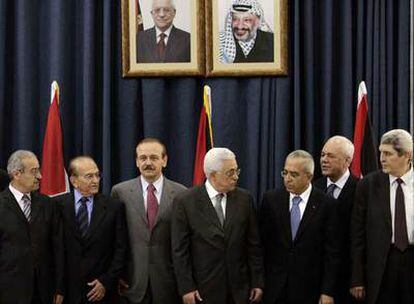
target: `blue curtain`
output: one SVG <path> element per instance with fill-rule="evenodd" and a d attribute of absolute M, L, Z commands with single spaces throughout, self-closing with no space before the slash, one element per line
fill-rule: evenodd
<path fill-rule="evenodd" d="M 237 154 L 239 165 L 242 169 L 240 184 L 259 198 L 264 191 L 282 183 L 278 173 L 282 169 L 285 156 L 294 149 L 306 149 L 319 159 L 319 151 L 325 139 L 335 134 L 342 134 L 352 139 L 358 83 L 365 79 L 368 88 L 370 111 L 376 141 L 388 128 L 409 128 L 409 64 L 410 0 L 378 0 L 295 0 L 289 1 L 289 75 L 285 77 L 227 78 L 121 78 L 121 58 L 120 1 L 104 0 L 39 0 L 0 0 L 0 167 L 4 167 L 8 156 L 14 149 L 23 148 L 32 150 L 40 156 L 50 96 L 50 83 L 57 79 L 61 89 L 61 112 L 64 132 L 65 160 L 79 154 L 89 154 L 95 158 L 103 172 L 103 191 L 108 192 L 113 184 L 137 175 L 133 154 L 137 141 L 145 136 L 159 137 L 167 144 L 169 158 L 166 176 L 191 186 L 198 120 L 202 102 L 202 86 L 208 83 L 212 89 L 215 146 L 227 146 Z"/>

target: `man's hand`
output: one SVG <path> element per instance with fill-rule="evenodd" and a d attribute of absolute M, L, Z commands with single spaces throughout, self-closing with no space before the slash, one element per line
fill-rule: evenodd
<path fill-rule="evenodd" d="M 351 288 L 350 287 L 350 292 L 352 296 L 356 299 L 360 301 L 365 300 L 365 287 L 363 286 L 356 286 Z"/>
<path fill-rule="evenodd" d="M 183 302 L 183 304 L 196 304 L 196 301 L 202 301 L 202 299 L 198 291 L 199 290 L 194 290 L 196 291 L 192 291 L 182 296 Z"/>
<path fill-rule="evenodd" d="M 330 296 L 323 294 L 322 293 L 319 300 L 319 304 L 334 304 L 334 298 Z"/>
<path fill-rule="evenodd" d="M 88 283 L 88 286 L 91 286 L 92 288 L 87 295 L 88 300 L 92 302 L 99 301 L 105 296 L 106 289 L 105 288 L 99 280 L 96 279 L 91 282 Z"/>
<path fill-rule="evenodd" d="M 125 280 L 121 279 L 119 279 L 118 286 L 118 293 L 121 295 L 125 293 L 130 286 L 128 284 Z"/>
<path fill-rule="evenodd" d="M 55 294 L 54 297 L 53 304 L 62 304 L 63 302 L 63 297 L 64 299 L 63 295 L 59 294 Z"/>
<path fill-rule="evenodd" d="M 260 288 L 252 288 L 250 291 L 250 295 L 249 300 L 252 302 L 259 302 L 261 300 L 263 293 L 262 289 Z"/>

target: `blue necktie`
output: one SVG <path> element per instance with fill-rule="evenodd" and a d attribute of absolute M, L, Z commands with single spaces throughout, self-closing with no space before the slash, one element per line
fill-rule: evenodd
<path fill-rule="evenodd" d="M 291 228 L 292 236 L 292 240 L 294 240 L 300 223 L 301 218 L 300 213 L 299 204 L 301 201 L 301 200 L 300 196 L 294 196 L 292 200 L 292 207 L 290 212 Z"/>
<path fill-rule="evenodd" d="M 78 228 L 81 236 L 84 237 L 85 237 L 86 234 L 88 229 L 89 224 L 87 208 L 86 203 L 88 200 L 88 198 L 84 197 L 82 197 L 79 201 L 81 205 L 80 206 L 78 210 L 77 216 Z"/>
<path fill-rule="evenodd" d="M 335 190 L 337 186 L 335 186 L 337 185 L 333 183 L 331 184 L 330 184 L 326 190 L 326 194 L 331 197 L 335 198 L 334 193 Z"/>

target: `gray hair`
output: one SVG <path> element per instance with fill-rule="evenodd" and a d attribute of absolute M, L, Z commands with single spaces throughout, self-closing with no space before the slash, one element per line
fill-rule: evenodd
<path fill-rule="evenodd" d="M 230 150 L 226 148 L 211 148 L 206 154 L 204 160 L 204 172 L 207 178 L 209 177 L 211 173 L 220 171 L 222 167 L 223 161 L 236 159 L 236 157 L 234 153 Z"/>
<path fill-rule="evenodd" d="M 13 172 L 25 170 L 24 169 L 23 159 L 31 158 L 35 158 L 37 159 L 36 155 L 32 152 L 27 150 L 17 150 L 11 154 L 8 160 L 7 169 L 9 176 L 11 176 Z"/>
<path fill-rule="evenodd" d="M 74 176 L 78 175 L 79 167 L 79 163 L 86 160 L 89 160 L 96 164 L 96 163 L 92 157 L 88 155 L 79 155 L 81 156 L 77 156 L 70 160 L 68 171 L 69 176 Z"/>
<path fill-rule="evenodd" d="M 399 156 L 400 156 L 405 153 L 409 153 L 412 158 L 413 150 L 413 139 L 410 133 L 405 130 L 401 129 L 393 129 L 393 130 L 386 132 L 381 138 L 381 144 L 390 145 L 396 150 Z"/>
<path fill-rule="evenodd" d="M 347 138 L 343 136 L 337 135 L 328 139 L 325 144 L 329 142 L 330 143 L 332 142 L 337 143 L 340 145 L 341 149 L 347 157 L 349 157 L 351 161 L 352 161 L 354 154 L 354 146 L 352 142 Z"/>
<path fill-rule="evenodd" d="M 311 154 L 304 150 L 296 150 L 292 152 L 286 157 L 286 159 L 293 158 L 300 158 L 305 160 L 305 169 L 306 173 L 314 174 L 314 167 L 315 167 L 313 158 Z"/>
<path fill-rule="evenodd" d="M 174 0 L 170 0 L 170 4 L 173 9 L 176 10 L 175 0 L 174 2 Z M 154 0 L 152 0 L 152 6 L 151 7 L 155 6 L 154 5 Z"/>

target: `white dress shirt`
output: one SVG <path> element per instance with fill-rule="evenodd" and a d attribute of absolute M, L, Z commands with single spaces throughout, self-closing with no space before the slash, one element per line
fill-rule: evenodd
<path fill-rule="evenodd" d="M 300 218 L 302 219 L 307 204 L 312 190 L 312 186 L 310 183 L 308 187 L 302 194 L 298 195 L 291 193 L 290 192 L 289 199 L 289 208 L 290 212 L 293 206 L 293 198 L 297 196 L 298 196 L 302 199 L 301 200 L 299 204 L 300 214 Z"/>
<path fill-rule="evenodd" d="M 217 200 L 217 195 L 220 194 L 217 190 L 214 189 L 214 188 L 209 181 L 210 180 L 206 180 L 205 185 L 208 195 L 213 206 L 213 208 Z M 221 203 L 224 219 L 226 214 L 227 195 L 226 193 L 220 193 L 223 194 L 223 199 L 222 197 Z"/>
<path fill-rule="evenodd" d="M 24 211 L 24 202 L 22 199 L 24 195 L 27 195 L 31 201 L 31 198 L 30 193 L 25 194 L 20 192 L 20 191 L 13 187 L 11 183 L 9 185 L 9 189 L 13 195 L 22 211 L 23 213 Z"/>
<path fill-rule="evenodd" d="M 157 199 L 157 202 L 159 206 L 160 204 L 163 187 L 163 183 L 164 179 L 162 174 L 159 179 L 153 183 L 155 189 L 154 193 Z M 144 179 L 142 175 L 140 176 L 142 187 L 142 191 L 143 195 L 144 203 L 145 210 L 147 210 L 147 194 L 148 190 L 147 190 L 149 183 Z"/>
<path fill-rule="evenodd" d="M 331 184 L 335 184 L 336 186 L 333 193 L 334 198 L 336 199 L 338 198 L 348 179 L 350 175 L 350 172 L 348 168 L 345 173 L 335 182 L 333 182 L 328 176 L 327 181 L 327 189 Z"/>
<path fill-rule="evenodd" d="M 156 32 L 156 43 L 158 44 L 161 38 L 160 35 L 162 33 L 163 33 L 167 36 L 164 39 L 165 45 L 167 45 L 170 35 L 172 28 L 173 25 L 171 25 L 167 30 L 163 32 L 156 27 L 155 26 Z"/>

